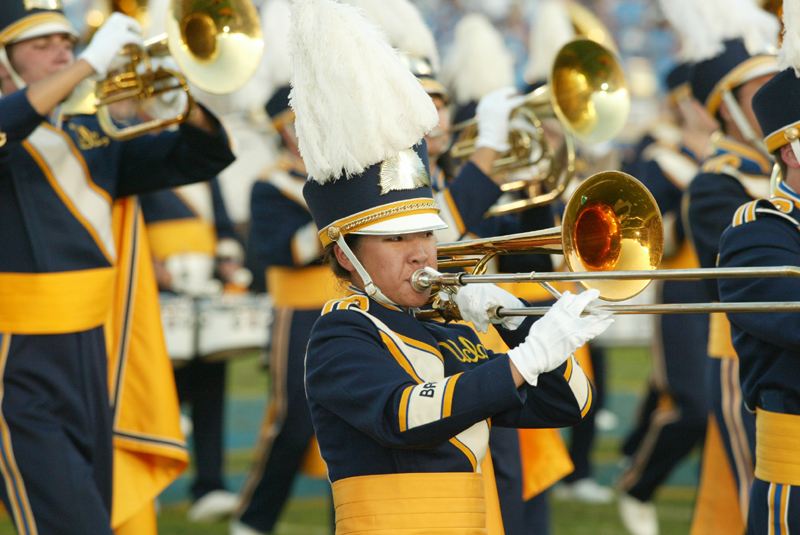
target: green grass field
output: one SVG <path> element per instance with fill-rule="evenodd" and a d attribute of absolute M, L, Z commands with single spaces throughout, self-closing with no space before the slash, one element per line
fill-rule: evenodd
<path fill-rule="evenodd" d="M 620 418 L 619 428 L 599 433 L 593 454 L 597 479 L 604 484 L 612 484 L 619 470 L 619 452 L 620 442 L 631 425 L 638 398 L 644 390 L 650 364 L 648 351 L 638 348 L 621 348 L 608 351 L 608 408 Z M 252 449 L 265 400 L 267 379 L 257 358 L 234 360 L 229 371 L 229 398 L 226 426 L 226 473 L 230 487 L 233 491 L 240 485 L 251 461 Z M 682 464 L 656 497 L 662 535 L 686 535 L 689 531 L 695 493 L 698 455 L 696 451 L 691 458 Z M 571 502 L 561 502 L 551 499 L 553 535 L 624 535 L 625 531 L 619 520 L 616 503 L 608 505 L 588 505 Z M 277 527 L 275 535 L 327 535 L 331 533 L 327 499 L 319 493 L 320 485 L 301 480 L 295 487 L 295 492 Z M 162 507 L 159 519 L 160 535 L 228 535 L 228 523 L 192 524 L 187 521 L 185 515 L 188 505 L 185 496 L 191 472 L 191 468 L 161 497 Z M 0 520 L 0 535 L 15 534 L 10 519 Z"/>

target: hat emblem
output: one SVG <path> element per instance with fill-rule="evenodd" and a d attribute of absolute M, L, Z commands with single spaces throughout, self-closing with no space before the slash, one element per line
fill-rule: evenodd
<path fill-rule="evenodd" d="M 404 149 L 397 155 L 387 159 L 382 162 L 379 176 L 379 183 L 381 187 L 381 195 L 387 194 L 391 191 L 412 190 L 425 186 L 430 186 L 430 178 L 421 159 L 413 149 Z"/>
<path fill-rule="evenodd" d="M 51 10 L 63 10 L 62 4 L 61 0 L 24 0 L 24 8 L 29 11 L 34 9 Z"/>

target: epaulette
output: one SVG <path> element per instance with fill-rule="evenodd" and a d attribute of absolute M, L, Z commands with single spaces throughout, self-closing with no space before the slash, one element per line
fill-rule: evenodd
<path fill-rule="evenodd" d="M 345 298 L 331 300 L 325 304 L 320 315 L 324 315 L 335 310 L 347 310 L 353 308 L 357 308 L 366 312 L 369 308 L 369 299 L 365 296 L 356 294 Z"/>
<path fill-rule="evenodd" d="M 735 227 L 750 222 L 754 221 L 761 216 L 775 216 L 783 218 L 790 222 L 795 226 L 800 227 L 800 222 L 790 215 L 793 209 L 793 203 L 785 199 L 760 199 L 749 202 L 738 208 L 733 217 L 732 226 Z"/>
<path fill-rule="evenodd" d="M 720 174 L 725 166 L 730 166 L 734 168 L 739 168 L 741 164 L 741 158 L 735 154 L 725 153 L 708 159 L 702 163 L 701 172 L 708 173 Z"/>

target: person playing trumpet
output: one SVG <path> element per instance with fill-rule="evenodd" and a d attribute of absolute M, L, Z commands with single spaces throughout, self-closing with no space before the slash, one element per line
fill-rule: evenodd
<path fill-rule="evenodd" d="M 0 131 L 5 135 L 0 164 L 0 243 L 5 251 L 15 251 L 0 258 L 0 355 L 3 393 L 1 417 L 4 482 L 0 494 L 20 533 L 59 534 L 111 534 L 112 427 L 103 324 L 111 314 L 116 257 L 111 212 L 114 198 L 212 178 L 233 160 L 224 132 L 213 117 L 198 107 L 180 130 L 118 143 L 103 135 L 94 116 L 77 116 L 64 120 L 52 111 L 87 77 L 104 78 L 124 45 L 141 42 L 141 30 L 134 20 L 122 15 L 112 15 L 77 59 L 72 51 L 77 34 L 64 16 L 58 1 L 25 0 L 4 2 L 0 20 Z"/>

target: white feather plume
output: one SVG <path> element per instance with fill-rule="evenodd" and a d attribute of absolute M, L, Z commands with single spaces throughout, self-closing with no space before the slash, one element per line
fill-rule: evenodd
<path fill-rule="evenodd" d="M 783 0 L 783 21 L 784 25 L 783 36 L 781 47 L 778 52 L 778 61 L 781 69 L 786 69 L 790 67 L 794 69 L 796 76 L 800 77 L 800 0 Z"/>
<path fill-rule="evenodd" d="M 575 37 L 575 31 L 567 9 L 562 0 L 546 0 L 539 5 L 529 36 L 529 58 L 524 77 L 527 82 L 532 83 L 542 80 L 547 80 L 557 53 L 564 45 Z"/>
<path fill-rule="evenodd" d="M 699 6 L 710 11 L 710 25 L 716 33 L 720 34 L 723 40 L 736 39 L 743 39 L 748 52 L 752 55 L 775 53 L 780 26 L 778 19 L 758 6 L 754 0 L 705 0 L 702 2 L 698 2 Z"/>
<path fill-rule="evenodd" d="M 503 37 L 484 15 L 473 13 L 463 17 L 456 26 L 454 43 L 450 49 L 442 71 L 442 81 L 453 89 L 456 102 L 461 105 L 477 100 L 496 89 L 515 85 L 514 74 L 514 59 L 504 44 Z"/>
<path fill-rule="evenodd" d="M 680 62 L 699 62 L 716 56 L 724 51 L 723 38 L 720 26 L 714 20 L 714 9 L 704 0 L 660 0 L 661 10 L 667 20 L 678 35 L 681 43 L 679 54 Z"/>
<path fill-rule="evenodd" d="M 261 14 L 261 24 L 264 42 L 264 54 L 260 68 L 263 68 L 268 88 L 268 98 L 277 90 L 288 85 L 292 76 L 292 65 L 289 53 L 289 32 L 291 4 L 289 0 L 269 0 L 263 8 Z"/>
<path fill-rule="evenodd" d="M 403 65 L 381 31 L 367 20 L 356 8 L 330 0 L 295 0 L 292 7 L 289 48 L 294 64 L 290 102 L 295 113 L 299 147 L 310 177 L 321 183 L 361 173 L 367 167 L 393 156 L 415 144 L 439 122 L 438 113 L 432 101 L 414 75 Z"/>
<path fill-rule="evenodd" d="M 428 59 L 434 72 L 438 72 L 440 65 L 440 59 L 434 36 L 417 7 L 408 0 L 345 0 L 349 4 L 363 9 L 367 19 L 381 28 L 387 36 L 390 44 L 401 52 L 415 56 Z"/>

